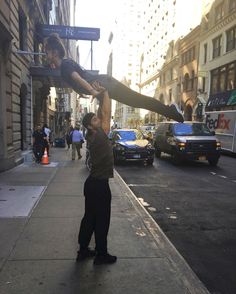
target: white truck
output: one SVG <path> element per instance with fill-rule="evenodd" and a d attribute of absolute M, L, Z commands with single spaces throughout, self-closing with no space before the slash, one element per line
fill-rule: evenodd
<path fill-rule="evenodd" d="M 229 151 L 233 153 L 236 153 L 236 110 L 229 110 L 225 111 L 221 110 L 222 111 L 213 111 L 205 112 L 206 116 L 205 120 L 206 124 L 210 130 L 215 131 L 216 136 L 220 140 L 221 144 L 223 150 Z"/>

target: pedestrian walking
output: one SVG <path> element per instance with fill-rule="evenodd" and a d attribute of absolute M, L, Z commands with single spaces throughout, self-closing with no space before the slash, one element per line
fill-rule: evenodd
<path fill-rule="evenodd" d="M 44 148 L 48 149 L 47 150 L 47 152 L 48 156 L 49 156 L 50 136 L 51 130 L 49 129 L 47 124 L 44 124 L 43 126 L 43 130 L 46 135 L 46 139 L 44 141 Z"/>
<path fill-rule="evenodd" d="M 70 148 L 70 144 L 71 146 L 72 142 L 71 134 L 74 129 L 73 126 L 70 126 L 66 133 L 65 137 L 66 139 L 67 146 L 67 150 L 71 149 Z"/>
<path fill-rule="evenodd" d="M 103 103 L 98 107 L 102 107 L 102 111 L 98 112 L 101 116 L 99 117 L 94 113 L 89 113 L 85 115 L 82 122 L 87 131 L 86 139 L 88 142 L 88 146 L 90 155 L 91 165 L 90 173 L 84 184 L 85 208 L 85 213 L 81 222 L 78 240 L 80 248 L 77 257 L 77 261 L 83 260 L 89 257 L 95 256 L 94 261 L 94 265 L 109 264 L 116 262 L 117 257 L 109 254 L 107 247 L 107 237 L 110 223 L 111 203 L 111 193 L 109 185 L 109 178 L 113 178 L 113 156 L 112 147 L 107 135 L 101 126 L 107 126 L 108 122 L 104 122 L 104 119 L 110 118 L 110 107 L 111 103 L 109 98 L 108 91 L 103 91 Z M 93 232 L 95 235 L 95 242 L 96 244 L 95 251 L 88 248 Z M 98 91 L 105 88 L 97 87 Z"/>
<path fill-rule="evenodd" d="M 180 122 L 184 121 L 183 115 L 176 104 L 173 104 L 169 106 L 163 104 L 158 100 L 134 91 L 111 76 L 98 74 L 98 75 L 91 74 L 74 61 L 70 59 L 65 59 L 65 48 L 58 34 L 52 34 L 47 38 L 45 40 L 45 50 L 49 64 L 61 70 L 61 77 L 73 90 L 80 94 L 91 95 L 100 99 L 102 98 L 102 90 L 98 91 L 92 86 L 94 82 L 99 82 L 102 87 L 107 90 L 111 98 L 132 107 L 146 109 L 150 111 L 155 112 Z"/>
<path fill-rule="evenodd" d="M 77 125 L 74 130 L 71 131 L 70 135 L 72 139 L 72 160 L 75 160 L 76 155 L 76 151 L 77 151 L 78 159 L 81 159 L 82 157 L 81 153 L 80 151 L 84 142 L 84 138 L 79 125 Z"/>
<path fill-rule="evenodd" d="M 45 143 L 46 138 L 47 140 L 47 135 L 45 133 L 42 129 L 40 125 L 38 125 L 36 129 L 33 133 L 32 138 L 33 136 L 33 152 L 35 157 L 36 163 L 40 163 L 43 155 Z"/>

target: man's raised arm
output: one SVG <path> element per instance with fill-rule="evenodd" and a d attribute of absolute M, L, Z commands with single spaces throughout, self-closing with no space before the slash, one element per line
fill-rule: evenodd
<path fill-rule="evenodd" d="M 101 120 L 102 127 L 105 133 L 108 134 L 110 130 L 111 112 L 111 100 L 109 96 L 108 91 L 106 90 L 97 83 L 94 83 L 93 86 L 97 91 L 99 91 L 103 90 L 101 96 L 100 96 L 101 98 L 99 102 L 99 106 L 97 115 Z"/>

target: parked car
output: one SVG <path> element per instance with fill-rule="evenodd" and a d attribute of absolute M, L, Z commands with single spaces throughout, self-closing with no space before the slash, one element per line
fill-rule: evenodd
<path fill-rule="evenodd" d="M 179 164 L 185 159 L 196 160 L 207 160 L 211 166 L 216 166 L 220 156 L 221 149 L 221 145 L 219 141 L 216 137 L 214 132 L 210 131 L 210 130 L 204 123 L 198 122 L 186 122 L 182 123 L 172 122 L 164 122 L 159 125 L 156 132 L 154 144 L 156 157 L 160 157 L 162 152 L 168 153 L 172 156 L 174 163 Z"/>
<path fill-rule="evenodd" d="M 114 129 L 109 136 L 112 143 L 113 149 L 114 159 L 115 163 L 123 161 L 142 161 L 146 164 L 153 165 L 154 157 L 154 152 L 155 150 L 149 142 L 148 140 L 144 139 L 142 132 L 136 129 Z"/>
<path fill-rule="evenodd" d="M 54 147 L 59 147 L 64 148 L 65 146 L 65 139 L 63 138 L 55 138 L 53 144 Z"/>

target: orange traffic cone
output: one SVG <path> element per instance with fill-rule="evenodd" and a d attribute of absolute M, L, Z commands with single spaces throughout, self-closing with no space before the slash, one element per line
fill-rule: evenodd
<path fill-rule="evenodd" d="M 41 164 L 45 164 L 43 165 L 49 164 L 49 160 L 47 152 L 47 149 L 45 148 L 44 154 L 41 161 Z"/>

